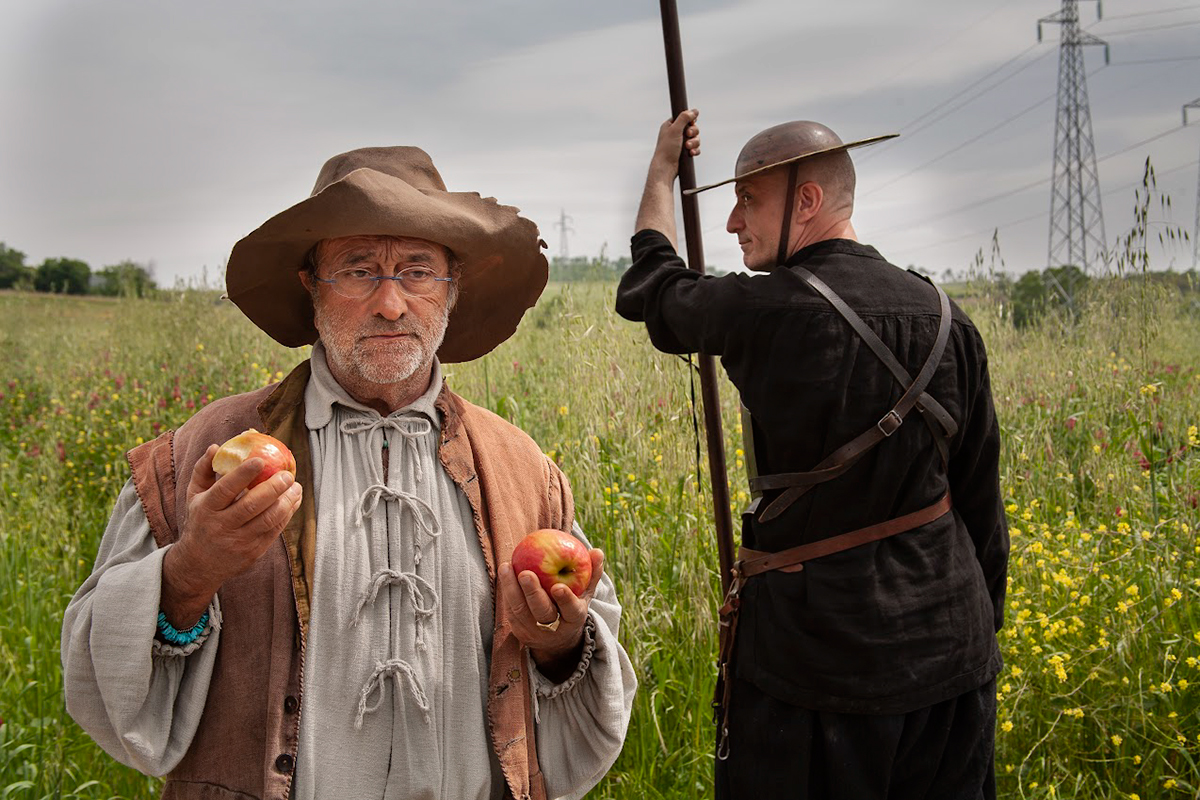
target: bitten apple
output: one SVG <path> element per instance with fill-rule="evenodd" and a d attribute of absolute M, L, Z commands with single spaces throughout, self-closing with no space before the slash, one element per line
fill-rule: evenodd
<path fill-rule="evenodd" d="M 283 471 L 290 472 L 294 477 L 296 473 L 296 462 L 289 448 L 276 438 L 251 428 L 233 437 L 221 445 L 213 460 L 213 470 L 219 475 L 223 476 L 247 460 L 256 457 L 262 459 L 265 465 L 249 485 L 249 489 L 267 480 L 276 473 Z"/>
<path fill-rule="evenodd" d="M 568 587 L 577 597 L 583 595 L 589 585 L 592 570 L 591 559 L 588 549 L 575 537 L 559 530 L 541 529 L 526 535 L 515 547 L 512 554 L 511 563 L 517 574 L 527 570 L 536 575 L 544 591 L 549 594 L 552 586 L 559 583 Z"/>

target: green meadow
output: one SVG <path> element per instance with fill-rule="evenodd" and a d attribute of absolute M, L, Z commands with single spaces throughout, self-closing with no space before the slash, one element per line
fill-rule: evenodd
<path fill-rule="evenodd" d="M 1000 639 L 1006 663 L 998 688 L 997 775 L 1001 796 L 1038 798 L 1200 797 L 1200 542 L 1200 315 L 1193 295 L 1170 290 L 1137 276 L 1095 283 L 1074 319 L 1053 314 L 1019 332 L 990 284 L 963 298 L 988 343 L 994 393 L 1003 431 L 1002 480 L 1012 537 L 1008 609 Z M 161 785 L 113 762 L 65 715 L 58 640 L 63 609 L 91 566 L 115 496 L 127 477 L 125 450 L 184 420 L 211 399 L 275 382 L 306 354 L 279 347 L 211 293 L 183 292 L 147 300 L 0 294 L 0 798 L 151 798 Z M 511 340 L 480 361 L 447 367 L 448 381 L 458 393 L 503 415 L 529 432 L 572 479 L 582 528 L 605 553 L 625 609 L 621 635 L 639 674 L 640 687 L 625 750 L 591 798 L 693 798 L 711 794 L 711 698 L 719 580 L 702 430 L 697 444 L 694 370 L 687 360 L 654 352 L 643 330 L 612 313 L 614 284 L 553 284 Z M 724 383 L 722 397 L 733 504 L 746 503 L 734 391 Z"/>

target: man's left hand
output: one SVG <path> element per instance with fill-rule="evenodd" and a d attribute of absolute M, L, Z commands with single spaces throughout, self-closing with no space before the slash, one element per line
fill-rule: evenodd
<path fill-rule="evenodd" d="M 588 615 L 588 606 L 603 573 L 604 554 L 600 549 L 591 549 L 592 576 L 582 597 L 577 597 L 564 585 L 554 585 L 549 595 L 543 590 L 535 574 L 527 570 L 517 575 L 508 561 L 499 566 L 499 588 L 504 601 L 511 610 L 510 616 L 513 632 L 521 643 L 528 648 L 542 674 L 559 683 L 574 671 L 582 652 L 584 626 Z M 553 631 L 544 626 L 552 625 L 557 618 L 559 627 Z"/>

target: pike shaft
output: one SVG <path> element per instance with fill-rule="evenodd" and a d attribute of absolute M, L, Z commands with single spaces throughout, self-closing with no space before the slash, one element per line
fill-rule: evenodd
<path fill-rule="evenodd" d="M 711 355 L 699 354 L 700 383 L 712 490 L 713 509 L 723 594 L 729 590 L 734 556 L 729 493 L 715 361 Z M 688 108 L 678 16 L 675 0 L 660 0 L 672 119 Z M 687 151 L 681 153 L 679 169 L 679 184 L 688 263 L 690 268 L 703 274 L 705 270 L 697 196 L 682 194 L 683 190 L 696 188 L 694 164 Z"/>

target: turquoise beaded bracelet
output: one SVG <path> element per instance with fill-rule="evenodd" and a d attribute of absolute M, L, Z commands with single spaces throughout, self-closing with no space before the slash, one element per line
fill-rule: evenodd
<path fill-rule="evenodd" d="M 164 612 L 160 611 L 158 618 L 158 633 L 161 638 L 168 643 L 177 646 L 185 646 L 193 643 L 199 638 L 208 625 L 210 618 L 210 613 L 206 610 L 197 623 L 191 628 L 186 631 L 179 631 L 169 623 Z"/>

